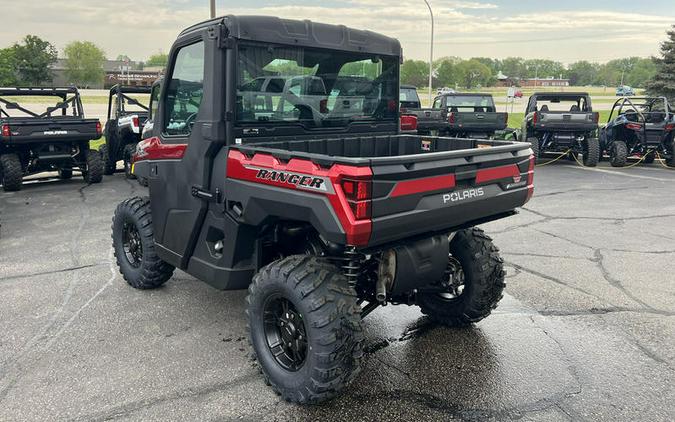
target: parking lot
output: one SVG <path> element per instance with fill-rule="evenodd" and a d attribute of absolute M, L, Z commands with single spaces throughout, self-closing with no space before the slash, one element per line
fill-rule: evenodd
<path fill-rule="evenodd" d="M 145 190 L 119 173 L 96 185 L 83 185 L 79 177 L 65 183 L 55 179 L 26 184 L 22 191 L 0 195 L 0 420 L 379 420 L 587 420 L 672 420 L 675 409 L 675 264 L 675 173 L 656 164 L 617 171 L 603 162 L 596 170 L 561 162 L 536 169 L 536 196 L 518 216 L 485 225 L 507 260 L 507 295 L 491 317 L 466 330 L 435 327 L 415 308 L 389 306 L 376 310 L 366 320 L 367 354 L 363 372 L 343 396 L 321 406 L 299 407 L 281 402 L 263 382 L 249 356 L 244 314 L 244 291 L 220 292 L 181 272 L 158 291 L 136 291 L 125 284 L 112 262 L 110 223 L 115 204 L 128 196 L 143 195 Z"/>

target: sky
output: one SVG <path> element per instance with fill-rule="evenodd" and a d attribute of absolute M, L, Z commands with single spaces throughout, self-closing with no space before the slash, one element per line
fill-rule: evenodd
<path fill-rule="evenodd" d="M 429 0 L 435 17 L 434 58 L 446 56 L 503 58 L 511 56 L 557 60 L 566 63 L 582 60 L 601 62 L 628 56 L 646 57 L 657 54 L 660 42 L 665 39 L 665 31 L 675 23 L 675 2 L 671 0 L 457 0 Z M 76 40 L 92 41 L 103 49 L 110 59 L 124 53 L 134 60 L 146 60 L 151 54 L 168 51 L 179 30 L 209 17 L 209 0 L 0 0 L 0 8 L 5 18 L 0 26 L 0 47 L 7 47 L 27 34 L 37 35 L 53 43 L 61 53 L 68 42 Z M 259 14 L 332 23 L 376 31 L 400 39 L 405 58 L 429 60 L 430 21 L 429 12 L 423 0 L 388 1 L 384 0 L 308 1 L 269 0 L 217 0 L 217 14 Z"/>

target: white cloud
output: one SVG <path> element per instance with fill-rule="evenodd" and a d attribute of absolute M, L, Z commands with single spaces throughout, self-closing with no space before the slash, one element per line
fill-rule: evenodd
<path fill-rule="evenodd" d="M 494 13 L 498 5 L 474 1 L 431 0 L 436 20 L 436 55 L 479 56 L 502 57 L 512 55 L 558 59 L 565 61 L 584 59 L 603 61 L 628 54 L 644 56 L 657 53 L 659 44 L 674 17 L 598 10 L 554 12 L 534 12 L 501 16 Z M 108 2 L 83 0 L 22 0 L 3 5 L 3 15 L 12 17 L 11 23 L 0 26 L 0 38 L 8 44 L 28 33 L 39 35 L 53 42 L 61 50 L 69 41 L 83 39 L 92 41 L 104 48 L 110 58 L 125 53 L 136 59 L 143 59 L 160 50 L 167 51 L 180 30 L 208 17 L 207 2 L 199 9 L 188 1 L 166 0 L 117 0 Z M 396 3 L 385 0 L 350 0 L 339 7 L 281 4 L 256 8 L 240 3 L 234 7 L 229 6 L 225 12 L 235 14 L 263 14 L 288 18 L 307 19 L 368 29 L 401 39 L 407 57 L 425 59 L 429 37 L 429 13 L 423 1 Z"/>

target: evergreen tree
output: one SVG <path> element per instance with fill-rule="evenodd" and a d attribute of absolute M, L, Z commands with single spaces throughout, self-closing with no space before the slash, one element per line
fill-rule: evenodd
<path fill-rule="evenodd" d="M 647 84 L 647 92 L 651 95 L 659 95 L 666 96 L 671 104 L 675 104 L 675 24 L 667 33 L 669 38 L 661 45 L 661 58 L 654 58 L 657 69 L 656 73 Z"/>

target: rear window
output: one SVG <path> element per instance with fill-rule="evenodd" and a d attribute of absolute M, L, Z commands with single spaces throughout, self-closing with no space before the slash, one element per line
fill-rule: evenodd
<path fill-rule="evenodd" d="M 400 91 L 400 101 L 417 102 L 419 102 L 419 98 L 416 89 L 410 88 L 401 88 Z"/>
<path fill-rule="evenodd" d="M 57 95 L 37 95 L 15 96 L 8 96 L 0 95 L 0 98 L 4 101 L 0 101 L 0 117 L 21 117 L 25 118 L 30 117 L 49 117 L 53 118 L 64 117 L 80 117 L 78 101 L 74 94 L 69 94 L 65 97 L 61 97 Z"/>
<path fill-rule="evenodd" d="M 589 111 L 589 106 L 585 98 L 581 97 L 582 98 L 562 98 L 542 100 L 538 99 L 536 102 L 536 111 L 565 112 L 585 112 Z"/>
<path fill-rule="evenodd" d="M 469 112 L 494 112 L 495 108 L 493 100 L 491 96 L 467 95 L 457 96 L 451 95 L 453 96 L 447 96 L 446 103 L 448 111 Z"/>

